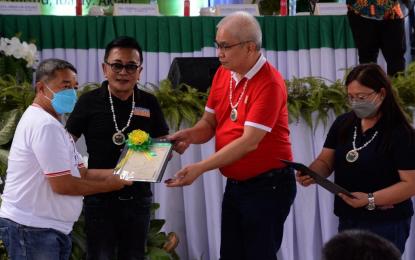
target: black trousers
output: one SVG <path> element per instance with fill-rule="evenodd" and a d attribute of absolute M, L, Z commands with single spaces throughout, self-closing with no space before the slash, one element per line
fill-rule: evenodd
<path fill-rule="evenodd" d="M 364 18 L 349 10 L 348 14 L 349 24 L 351 28 L 355 44 L 358 50 L 359 60 L 360 64 L 372 62 L 376 63 L 380 48 L 387 63 L 387 74 L 391 76 L 395 75 L 397 72 L 405 70 L 406 62 L 404 57 L 406 50 L 406 45 L 404 19 L 379 20 Z"/>

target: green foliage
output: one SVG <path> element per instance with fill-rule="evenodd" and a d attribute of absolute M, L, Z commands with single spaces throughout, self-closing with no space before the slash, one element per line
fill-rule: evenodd
<path fill-rule="evenodd" d="M 163 246 L 170 241 L 168 237 L 164 233 L 160 233 L 160 231 L 164 225 L 166 221 L 162 219 L 152 219 L 150 222 L 150 228 L 146 248 L 146 257 L 151 260 L 171 260 L 172 258 Z M 160 209 L 160 204 L 156 203 L 152 203 L 151 214 L 153 217 L 155 212 L 159 207 Z M 174 248 L 173 250 L 173 251 L 175 255 Z"/>
<path fill-rule="evenodd" d="M 8 254 L 5 246 L 2 241 L 1 239 L 0 241 L 0 260 L 10 260 L 10 258 Z"/>
<path fill-rule="evenodd" d="M 146 257 L 151 260 L 163 260 L 180 259 L 172 257 L 174 255 L 178 255 L 173 251 L 168 253 L 163 248 L 164 243 L 169 242 L 169 238 L 163 233 L 159 233 L 166 221 L 161 219 L 154 219 L 150 221 L 150 227 L 146 249 Z M 72 240 L 73 244 L 71 253 L 70 260 L 77 260 L 86 259 L 86 240 L 85 236 L 83 232 L 84 222 L 84 218 L 82 213 L 77 222 L 75 222 L 73 229 L 71 233 L 73 238 Z M 160 208 L 160 204 L 156 203 L 152 203 L 151 214 L 153 216 L 156 210 Z M 113 258 L 116 259 L 116 251 Z M 172 256 L 168 255 L 171 254 Z"/>
<path fill-rule="evenodd" d="M 86 259 L 86 240 L 85 236 L 83 232 L 84 222 L 84 218 L 83 214 L 81 214 L 77 222 L 74 223 L 73 229 L 71 233 L 72 237 L 72 241 L 73 243 L 71 251 L 70 260 L 77 260 Z"/>
<path fill-rule="evenodd" d="M 280 0 L 252 0 L 252 4 L 256 4 L 258 1 L 258 8 L 261 15 L 276 15 L 280 14 Z"/>
<path fill-rule="evenodd" d="M 301 116 L 310 128 L 315 130 L 319 123 L 323 123 L 325 129 L 327 125 L 328 112 L 332 109 L 337 116 L 345 112 L 349 109 L 349 105 L 345 97 L 347 94 L 344 84 L 344 79 L 333 82 L 323 78 L 317 77 L 311 77 L 299 78 L 293 77 L 292 81 L 285 80 L 288 96 L 287 103 L 289 114 L 289 122 L 298 122 Z M 314 123 L 312 114 L 317 111 L 317 113 Z M 332 83 L 331 85 L 327 85 L 326 81 Z"/>
<path fill-rule="evenodd" d="M 204 108 L 208 97 L 208 93 L 197 92 L 197 89 L 191 87 L 185 84 L 181 84 L 178 89 L 173 89 L 169 79 L 165 79 L 159 82 L 161 86 L 157 87 L 155 84 L 149 83 L 141 85 L 143 89 L 151 93 L 157 97 L 161 105 L 165 117 L 168 122 L 176 131 L 179 129 L 182 122 L 186 128 L 195 125 L 204 113 Z"/>
<path fill-rule="evenodd" d="M 415 104 L 415 63 L 411 63 L 406 71 L 398 73 L 397 77 L 391 78 L 392 85 L 397 94 L 398 100 L 400 104 L 407 116 L 411 123 L 413 120 Z"/>
<path fill-rule="evenodd" d="M 20 119 L 21 115 L 20 111 L 18 109 L 14 109 L 7 112 L 0 118 L 0 145 L 4 145 L 8 143 L 12 140 L 18 123 Z"/>
<path fill-rule="evenodd" d="M 29 83 L 25 82 L 21 83 L 17 82 L 15 78 L 9 75 L 4 76 L 0 76 L 0 113 L 4 113 L 9 111 L 13 109 L 18 109 L 22 115 L 28 106 L 31 105 L 35 97 L 35 88 L 30 85 Z"/>
<path fill-rule="evenodd" d="M 78 87 L 77 96 L 78 98 L 85 93 L 89 92 L 93 90 L 101 87 L 101 84 L 93 82 L 87 82 Z"/>

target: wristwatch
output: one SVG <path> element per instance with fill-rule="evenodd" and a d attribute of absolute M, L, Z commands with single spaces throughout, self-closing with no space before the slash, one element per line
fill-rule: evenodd
<path fill-rule="evenodd" d="M 369 210 L 374 210 L 376 207 L 374 197 L 372 193 L 368 193 L 368 200 L 369 202 L 367 206 L 365 207 Z"/>

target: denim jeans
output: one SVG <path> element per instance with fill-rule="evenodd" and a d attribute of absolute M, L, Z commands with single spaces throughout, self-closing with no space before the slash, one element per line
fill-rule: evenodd
<path fill-rule="evenodd" d="M 340 232 L 345 230 L 356 229 L 367 230 L 384 238 L 392 242 L 401 252 L 403 254 L 405 249 L 405 245 L 410 233 L 411 218 L 402 221 L 390 222 L 370 222 L 356 221 L 343 218 L 339 218 L 339 222 L 338 231 Z"/>
<path fill-rule="evenodd" d="M 152 197 L 135 198 L 130 200 L 121 200 L 118 198 L 105 198 L 97 196 L 88 196 L 84 198 L 84 216 L 85 224 L 84 231 L 87 241 L 87 259 L 106 260 L 112 260 L 114 255 L 115 249 L 117 246 L 118 259 L 127 260 L 145 260 L 145 247 L 149 230 L 151 210 Z"/>
<path fill-rule="evenodd" d="M 68 235 L 56 230 L 48 228 L 40 228 L 25 226 L 4 218 L 0 218 L 0 232 L 1 238 L 8 252 L 10 259 L 15 260 L 63 260 L 69 259 L 72 246 L 72 238 L 70 234 Z"/>
<path fill-rule="evenodd" d="M 235 181 L 228 179 L 223 199 L 222 208 L 221 246 L 220 253 L 221 255 L 220 260 L 273 260 L 277 259 L 276 254 L 280 247 L 282 240 L 284 223 L 290 211 L 290 208 L 296 195 L 296 186 L 293 171 L 284 168 L 282 169 L 276 169 L 273 177 L 261 178 L 259 179 L 255 177 L 247 181 Z"/>

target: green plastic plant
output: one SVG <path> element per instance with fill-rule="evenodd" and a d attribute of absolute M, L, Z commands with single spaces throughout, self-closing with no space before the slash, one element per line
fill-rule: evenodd
<path fill-rule="evenodd" d="M 165 79 L 159 82 L 159 87 L 152 83 L 148 83 L 141 85 L 143 89 L 151 93 L 157 97 L 161 105 L 165 117 L 169 124 L 178 132 L 182 122 L 186 128 L 194 125 L 200 119 L 204 112 L 205 105 L 207 101 L 209 90 L 208 93 L 202 93 L 186 84 L 181 84 L 177 90 L 173 88 L 169 79 Z"/>

